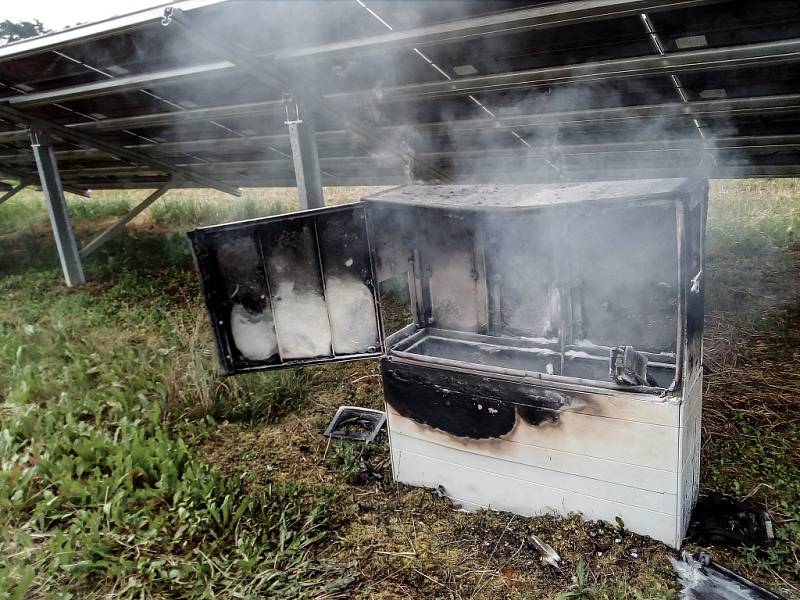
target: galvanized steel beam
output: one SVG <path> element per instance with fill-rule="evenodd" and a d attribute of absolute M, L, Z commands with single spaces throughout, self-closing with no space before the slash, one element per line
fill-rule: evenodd
<path fill-rule="evenodd" d="M 234 117 L 264 115 L 271 114 L 284 114 L 283 101 L 270 101 L 203 108 L 170 111 L 124 117 L 99 119 L 65 124 L 64 126 L 82 131 L 117 131 L 158 126 L 169 126 L 188 122 L 230 118 Z M 6 143 L 27 140 L 27 130 L 12 131 L 0 132 L 0 143 Z"/>
<path fill-rule="evenodd" d="M 299 200 L 299 205 L 301 210 L 324 207 L 324 197 L 322 186 L 321 174 L 314 123 L 301 102 L 288 100 L 286 104 L 287 112 L 286 124 L 288 128 Z"/>
<path fill-rule="evenodd" d="M 107 79 L 106 80 L 40 92 L 29 93 L 0 98 L 0 102 L 6 102 L 11 105 L 20 108 L 24 108 L 65 102 L 142 89 L 165 83 L 177 83 L 189 78 L 215 77 L 227 71 L 233 70 L 234 64 L 227 62 L 219 62 L 182 68 L 170 69 L 161 71 Z"/>
<path fill-rule="evenodd" d="M 158 23 L 163 15 L 163 7 L 155 7 L 128 14 L 110 18 L 94 23 L 90 23 L 8 44 L 0 48 L 0 62 L 26 57 L 42 52 L 51 51 L 80 42 L 86 42 L 100 39 L 137 30 L 145 25 Z M 181 4 L 185 10 L 192 10 L 209 5 L 218 4 L 222 0 L 192 0 Z"/>
<path fill-rule="evenodd" d="M 400 175 L 387 173 L 372 173 L 368 176 L 348 175 L 326 176 L 323 172 L 322 179 L 324 187 L 349 186 L 395 186 L 407 183 L 405 177 Z M 72 180 L 73 182 L 88 185 L 97 190 L 142 189 L 153 189 L 167 182 L 163 179 L 143 178 L 119 178 L 112 180 L 86 178 Z M 231 180 L 244 187 L 255 188 L 294 188 L 297 182 L 291 173 L 286 176 L 278 178 L 273 176 L 257 177 L 253 175 L 246 177 L 239 176 L 235 179 Z M 183 189 L 197 189 L 198 185 L 190 181 L 185 181 L 176 187 Z"/>
<path fill-rule="evenodd" d="M 220 119 L 245 116 L 261 116 L 271 114 L 280 115 L 284 113 L 283 101 L 277 100 L 214 107 L 190 109 L 132 116 L 128 117 L 110 118 L 67 125 L 83 131 L 114 131 L 166 125 L 168 126 L 187 122 Z M 2 134 L 0 134 L 0 141 L 2 141 Z"/>
<path fill-rule="evenodd" d="M 417 132 L 452 131 L 490 129 L 498 127 L 545 126 L 551 125 L 560 127 L 584 123 L 654 118 L 671 119 L 702 117 L 788 114 L 800 112 L 800 93 L 757 97 L 691 101 L 687 103 L 669 103 L 593 109 L 589 110 L 505 116 L 501 114 L 495 119 L 466 119 L 443 122 L 380 127 L 382 135 L 413 126 Z M 235 105 L 116 118 L 71 123 L 64 126 L 81 131 L 113 131 L 134 128 L 177 124 L 190 121 L 259 114 L 284 114 L 283 101 L 269 101 L 244 105 Z M 242 137 L 145 144 L 124 145 L 129 149 L 160 153 L 176 151 L 224 148 L 245 144 L 288 142 L 287 134 Z M 26 140 L 28 136 L 26 129 L 10 132 L 0 132 L 0 143 L 5 143 Z M 353 134 L 345 130 L 317 131 L 318 140 Z M 87 152 L 86 150 L 64 152 Z"/>
<path fill-rule="evenodd" d="M 800 149 L 800 134 L 768 136 L 723 136 L 707 142 L 695 137 L 688 137 L 648 141 L 622 141 L 558 145 L 559 152 L 565 156 L 602 155 L 606 154 L 686 152 L 691 151 L 700 153 L 727 150 L 747 150 L 761 153 L 791 149 Z M 289 160 L 271 160 L 258 160 L 220 161 L 208 164 L 195 162 L 183 162 L 182 166 L 191 167 L 204 166 L 217 178 L 225 180 L 236 173 L 248 173 L 244 177 L 261 174 L 288 174 L 294 164 Z M 478 150 L 444 150 L 418 153 L 418 158 L 429 162 L 442 160 L 507 158 L 520 157 L 516 147 L 485 147 Z M 393 155 L 380 158 L 370 155 L 319 158 L 320 165 L 333 171 L 361 166 L 367 171 L 374 170 L 377 163 L 387 167 L 403 165 L 402 159 Z M 142 177 L 151 177 L 158 172 L 139 166 L 105 166 L 101 167 L 78 167 L 61 170 L 62 175 L 68 178 L 100 176 L 131 175 Z M 524 155 L 528 157 L 546 157 L 551 155 L 553 147 L 545 145 L 533 145 Z"/>
<path fill-rule="evenodd" d="M 605 167 L 601 169 L 570 166 L 567 181 L 644 178 L 686 177 L 688 172 L 685 166 L 678 167 L 666 165 L 661 167 L 647 167 L 637 168 L 634 173 L 629 167 Z M 705 174 L 708 178 L 800 177 L 800 162 L 781 165 L 738 165 L 715 168 L 711 166 Z M 367 176 L 346 174 L 327 179 L 323 173 L 323 186 L 395 186 L 407 183 L 404 177 L 398 174 L 371 174 Z M 544 167 L 526 180 L 522 179 L 526 174 L 517 167 L 515 171 L 505 172 L 493 169 L 485 173 L 475 173 L 473 179 L 468 182 L 496 183 L 501 179 L 507 183 L 515 176 L 519 182 L 534 183 L 548 181 L 562 181 L 554 171 L 547 172 Z M 89 185 L 94 189 L 104 190 L 131 189 L 150 189 L 164 184 L 165 180 L 141 179 L 121 179 L 113 181 L 94 179 L 75 179 L 74 183 Z M 242 186 L 251 188 L 294 187 L 295 183 L 294 177 L 275 178 L 271 176 L 261 177 L 251 176 L 245 177 L 239 176 L 235 181 Z M 191 182 L 185 182 L 178 187 L 191 189 L 199 186 Z"/>
<path fill-rule="evenodd" d="M 123 216 L 116 222 L 89 242 L 78 252 L 83 259 L 88 256 L 110 239 L 121 232 L 125 225 L 160 198 L 176 185 L 177 181 L 173 179 L 163 185 Z"/>
<path fill-rule="evenodd" d="M 42 189 L 46 203 L 66 284 L 72 286 L 83 284 L 85 280 L 80 257 L 68 213 L 63 190 L 58 171 L 57 162 L 53 153 L 51 142 L 48 133 L 42 130 L 31 129 L 31 144 L 35 157 Z"/>
<path fill-rule="evenodd" d="M 0 205 L 10 199 L 18 193 L 25 189 L 31 182 L 24 180 L 4 193 L 0 198 Z"/>
<path fill-rule="evenodd" d="M 49 123 L 11 107 L 0 105 L 0 118 L 17 123 L 24 123 L 29 127 L 36 129 L 45 130 L 58 137 L 82 145 L 92 147 L 112 155 L 135 163 L 147 165 L 170 175 L 178 175 L 194 181 L 203 185 L 237 196 L 241 194 L 240 189 L 216 181 L 192 170 L 176 166 L 136 151 L 124 148 L 97 138 L 89 134 L 55 124 Z"/>
<path fill-rule="evenodd" d="M 508 90 L 509 89 L 654 76 L 688 72 L 699 72 L 718 69 L 729 69 L 800 61 L 800 39 L 793 39 L 672 53 L 661 56 L 645 56 L 531 69 L 503 73 L 466 77 L 444 81 L 408 84 L 380 89 L 383 100 L 438 98 Z M 374 93 L 373 89 L 327 95 L 328 100 L 347 101 L 371 97 Z"/>
<path fill-rule="evenodd" d="M 475 17 L 363 38 L 347 40 L 311 47 L 278 51 L 270 56 L 276 60 L 297 59 L 322 59 L 354 54 L 360 51 L 374 52 L 400 48 L 410 48 L 456 42 L 492 35 L 505 35 L 535 29 L 542 29 L 625 17 L 645 12 L 657 12 L 674 10 L 715 3 L 722 0 L 583 0 L 568 2 L 559 2 L 507 11 L 497 14 Z"/>
<path fill-rule="evenodd" d="M 670 53 L 662 56 L 644 56 L 532 69 L 423 83 L 415 83 L 381 89 L 382 101 L 458 96 L 516 88 L 642 77 L 793 62 L 800 60 L 800 38 L 735 46 Z M 276 63 L 270 63 L 253 57 L 242 49 L 231 49 L 208 32 L 201 42 L 206 48 L 221 54 L 235 53 L 237 59 L 205 65 L 216 72 L 222 64 L 241 67 L 251 72 L 256 72 L 271 84 L 278 83 L 280 88 L 290 89 L 294 83 L 289 75 L 282 72 Z M 125 82 L 120 79 L 107 80 L 94 84 L 70 87 L 45 92 L 53 103 L 63 97 L 89 97 L 94 94 L 113 93 L 116 82 L 127 89 Z M 322 100 L 326 109 L 340 111 L 330 103 L 345 104 L 354 100 L 372 98 L 375 92 L 370 89 L 336 93 L 315 97 L 314 104 Z M 132 122 L 115 121 L 110 119 L 79 125 L 85 129 L 124 128 L 137 125 Z M 171 70 L 135 76 L 144 81 L 169 82 Z M 6 98 L 22 107 L 28 102 L 39 104 L 34 93 Z M 209 118 L 208 113 L 185 111 L 175 120 Z M 138 120 L 139 126 L 161 119 L 171 119 L 168 113 L 161 113 L 148 122 L 149 116 L 126 118 Z M 263 108 L 278 110 L 280 103 L 278 99 L 261 104 Z M 197 75 L 202 75 L 204 65 L 196 65 L 190 69 Z M 182 24 L 183 32 L 190 34 L 188 24 Z M 178 22 L 178 10 L 172 20 Z M 9 136 L 20 135 L 13 131 Z M 217 109 L 200 109 L 206 111 Z"/>

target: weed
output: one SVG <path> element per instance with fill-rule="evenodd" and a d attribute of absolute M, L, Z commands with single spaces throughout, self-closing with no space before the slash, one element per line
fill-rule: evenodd
<path fill-rule="evenodd" d="M 389 463 L 386 445 L 379 442 L 368 443 L 343 440 L 336 440 L 334 448 L 334 461 L 347 483 L 353 485 L 361 485 L 377 481 L 387 481 L 389 477 Z"/>
<path fill-rule="evenodd" d="M 200 198 L 183 197 L 155 205 L 150 210 L 150 218 L 159 225 L 180 226 L 187 227 L 219 223 L 227 221 L 247 219 L 289 212 L 290 204 L 282 200 L 272 199 L 265 200 L 248 195 L 240 199 L 232 200 L 224 203 L 211 201 Z"/>
<path fill-rule="evenodd" d="M 573 578 L 573 582 L 568 589 L 557 596 L 557 600 L 593 600 L 596 596 L 596 589 L 589 584 L 588 572 L 584 561 L 581 557 L 578 562 L 577 567 L 576 574 Z"/>
<path fill-rule="evenodd" d="M 192 380 L 192 386 L 176 387 L 165 376 L 191 354 L 185 342 L 192 338 L 199 347 L 209 348 L 211 342 L 193 273 L 184 267 L 162 265 L 158 272 L 145 270 L 134 258 L 121 268 L 103 263 L 101 254 L 93 268 L 103 281 L 66 293 L 58 282 L 58 271 L 29 272 L 0 279 L 0 291 L 8 303 L 0 316 L 0 407 L 0 554 L 3 558 L 0 588 L 7 597 L 36 597 L 60 590 L 84 597 L 104 593 L 118 598 L 228 596 L 299 597 L 339 579 L 335 566 L 314 561 L 308 550 L 327 534 L 332 496 L 323 489 L 309 490 L 290 481 L 276 482 L 223 477 L 207 464 L 196 461 L 189 440 L 214 420 L 184 421 L 209 414 L 217 419 L 275 419 L 303 401 L 311 383 L 310 374 L 290 371 L 225 380 L 215 375 Z M 153 255 L 169 258 L 172 244 L 150 241 Z M 187 407 L 204 397 L 211 399 L 204 409 L 190 416 Z M 213 373 L 217 370 L 209 354 L 195 372 Z M 120 239 L 119 244 L 137 243 L 136 238 Z"/>
<path fill-rule="evenodd" d="M 363 443 L 357 443 L 339 440 L 335 444 L 335 459 L 339 467 L 340 472 L 344 475 L 346 481 L 352 484 L 358 482 L 361 471 Z"/>

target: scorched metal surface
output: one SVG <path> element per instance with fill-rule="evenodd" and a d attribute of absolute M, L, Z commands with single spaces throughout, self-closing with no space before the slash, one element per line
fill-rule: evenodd
<path fill-rule="evenodd" d="M 679 547 L 698 491 L 702 375 L 703 253 L 707 182 L 688 179 L 509 186 L 408 186 L 368 197 L 361 203 L 200 229 L 190 234 L 225 373 L 380 356 L 395 480 L 443 490 L 465 509 L 491 508 L 524 514 L 580 512 L 587 518 L 624 521 L 629 529 Z M 407 281 L 408 310 L 413 322 L 384 339 L 379 289 L 387 282 Z"/>

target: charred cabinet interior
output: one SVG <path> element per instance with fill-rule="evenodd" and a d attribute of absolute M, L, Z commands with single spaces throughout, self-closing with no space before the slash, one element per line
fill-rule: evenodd
<path fill-rule="evenodd" d="M 393 335 L 389 354 L 425 357 L 443 364 L 460 363 L 501 370 L 534 373 L 545 378 L 583 380 L 610 387 L 609 360 L 612 348 L 629 346 L 646 359 L 650 382 L 643 381 L 636 391 L 658 394 L 677 385 L 676 355 L 681 296 L 678 227 L 682 225 L 683 202 L 674 198 L 644 202 L 567 202 L 550 205 L 485 207 L 459 206 L 457 195 L 452 206 L 412 207 L 394 203 L 397 192 L 375 197 L 370 212 L 379 278 L 388 278 L 409 271 L 410 295 L 415 301 L 416 325 L 404 341 Z"/>
<path fill-rule="evenodd" d="M 342 207 L 305 212 L 287 216 L 254 220 L 195 230 L 189 234 L 198 268 L 202 276 L 204 292 L 223 370 L 226 374 L 277 367 L 381 355 L 382 340 L 367 232 L 365 206 L 348 205 Z"/>
<path fill-rule="evenodd" d="M 489 507 L 526 514 L 579 511 L 591 518 L 622 518 L 630 529 L 679 546 L 697 493 L 702 376 L 703 250 L 707 188 L 706 181 L 651 180 L 514 186 L 407 186 L 368 197 L 362 203 L 202 229 L 191 234 L 223 366 L 227 373 L 380 355 L 395 479 L 409 484 L 440 487 L 465 508 Z M 399 310 L 391 296 L 377 298 L 381 283 L 401 281 L 410 324 L 389 327 Z"/>

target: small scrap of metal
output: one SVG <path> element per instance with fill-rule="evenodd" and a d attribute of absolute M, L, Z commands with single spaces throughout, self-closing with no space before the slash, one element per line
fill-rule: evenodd
<path fill-rule="evenodd" d="M 714 493 L 703 496 L 699 499 L 692 514 L 688 537 L 691 541 L 703 545 L 732 546 L 742 546 L 755 547 L 765 551 L 774 541 L 772 522 L 767 512 L 759 509 L 750 503 L 737 500 L 721 494 Z"/>
<path fill-rule="evenodd" d="M 326 437 L 368 442 L 374 441 L 379 434 L 386 420 L 386 412 L 378 410 L 351 406 L 340 406 L 324 433 Z"/>
<path fill-rule="evenodd" d="M 560 561 L 560 555 L 548 544 L 543 541 L 533 533 L 527 535 L 527 542 L 536 549 L 541 555 L 541 560 L 542 564 L 549 564 L 557 568 Z"/>
<path fill-rule="evenodd" d="M 635 351 L 632 346 L 619 346 L 611 349 L 610 364 L 610 374 L 613 381 L 620 385 L 646 385 L 655 386 L 656 382 L 647 372 L 647 367 L 648 363 L 647 359 L 642 353 Z"/>
<path fill-rule="evenodd" d="M 682 600 L 785 600 L 784 598 L 756 584 L 733 571 L 713 562 L 709 555 L 701 553 L 691 554 L 683 551 L 682 560 L 671 559 L 672 564 L 679 577 L 683 588 L 681 594 Z"/>

